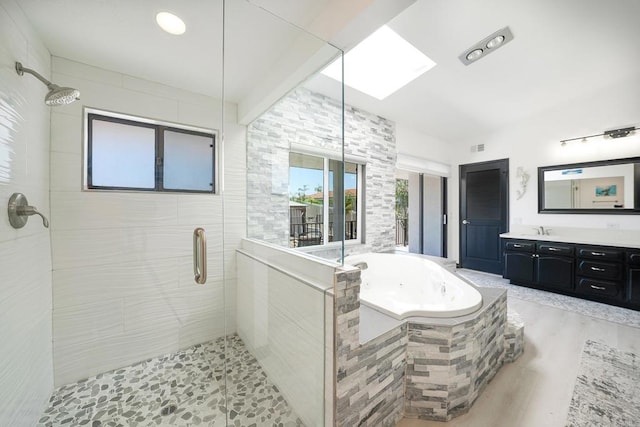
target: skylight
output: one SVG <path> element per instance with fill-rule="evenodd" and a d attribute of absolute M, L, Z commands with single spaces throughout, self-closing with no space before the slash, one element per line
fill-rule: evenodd
<path fill-rule="evenodd" d="M 373 97 L 382 100 L 418 77 L 437 64 L 416 48 L 385 25 L 372 34 L 344 55 L 344 84 Z M 322 74 L 340 81 L 342 72 L 339 58 L 323 70 Z"/>

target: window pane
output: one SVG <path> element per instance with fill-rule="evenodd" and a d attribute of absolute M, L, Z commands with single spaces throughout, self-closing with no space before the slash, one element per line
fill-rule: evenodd
<path fill-rule="evenodd" d="M 338 241 L 342 240 L 344 235 L 348 240 L 351 237 L 346 237 L 344 223 L 346 203 L 345 191 L 345 182 L 344 165 L 341 161 L 333 160 L 329 160 L 329 184 L 330 188 L 329 195 L 329 215 L 330 241 Z"/>
<path fill-rule="evenodd" d="M 294 153 L 290 153 L 289 183 L 290 227 L 290 247 L 318 245 L 324 242 L 323 230 L 324 187 L 324 158 Z"/>
<path fill-rule="evenodd" d="M 165 130 L 164 135 L 164 162 L 163 171 L 164 181 L 163 185 L 165 189 L 182 190 L 213 191 L 213 138 L 204 136 Z"/>
<path fill-rule="evenodd" d="M 92 119 L 91 186 L 134 188 L 155 189 L 155 130 L 150 128 L 104 121 Z"/>
<path fill-rule="evenodd" d="M 345 162 L 344 184 L 345 192 L 345 239 L 350 240 L 357 239 L 357 228 L 358 192 L 358 164 Z"/>

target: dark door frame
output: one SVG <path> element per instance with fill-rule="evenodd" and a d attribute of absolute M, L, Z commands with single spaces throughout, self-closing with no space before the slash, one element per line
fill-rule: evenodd
<path fill-rule="evenodd" d="M 447 259 L 448 253 L 448 235 L 447 237 L 448 229 L 448 199 L 447 195 L 448 185 L 448 180 L 446 177 L 442 177 L 441 181 L 442 189 L 441 188 L 442 194 L 442 257 Z"/>
<path fill-rule="evenodd" d="M 458 225 L 459 235 L 459 259 L 460 267 L 481 269 L 473 263 L 465 262 L 466 246 L 466 235 L 464 222 L 466 213 L 466 172 L 500 169 L 500 181 L 499 185 L 500 197 L 500 222 L 499 233 L 503 233 L 508 231 L 509 223 L 509 158 L 468 164 L 459 165 L 459 216 L 460 220 Z M 491 268 L 481 270 L 498 274 L 502 273 L 503 256 L 501 248 L 499 251 L 499 264 Z M 496 236 L 499 249 L 500 248 L 499 236 Z"/>

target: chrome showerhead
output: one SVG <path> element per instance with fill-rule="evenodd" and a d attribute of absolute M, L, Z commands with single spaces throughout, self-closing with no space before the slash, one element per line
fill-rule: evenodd
<path fill-rule="evenodd" d="M 61 87 L 47 80 L 34 70 L 23 67 L 20 62 L 16 62 L 15 65 L 16 72 L 20 75 L 22 75 L 26 72 L 34 76 L 46 85 L 49 90 L 45 97 L 45 104 L 49 106 L 56 106 L 69 104 L 79 99 L 80 93 L 77 89 L 66 87 Z"/>
<path fill-rule="evenodd" d="M 45 97 L 45 104 L 49 106 L 53 106 L 64 105 L 69 104 L 79 99 L 80 93 L 77 89 L 72 88 L 68 87 L 61 87 L 55 84 L 48 85 L 49 91 Z"/>

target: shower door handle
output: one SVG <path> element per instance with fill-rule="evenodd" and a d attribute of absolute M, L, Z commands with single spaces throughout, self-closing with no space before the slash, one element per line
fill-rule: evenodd
<path fill-rule="evenodd" d="M 193 256 L 194 278 L 195 282 L 199 284 L 205 284 L 207 277 L 207 267 L 206 244 L 206 239 L 205 230 L 199 227 L 194 230 L 193 237 Z"/>

